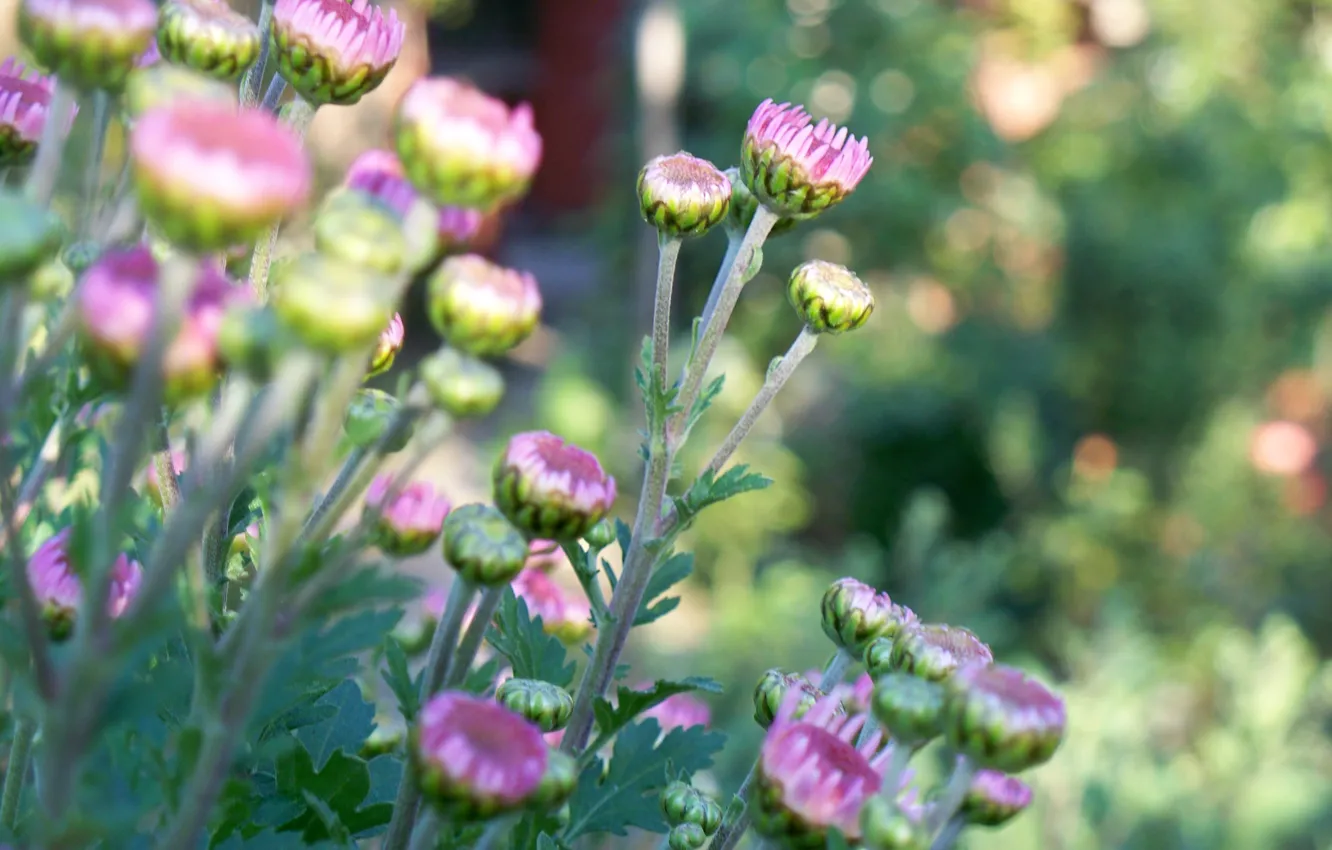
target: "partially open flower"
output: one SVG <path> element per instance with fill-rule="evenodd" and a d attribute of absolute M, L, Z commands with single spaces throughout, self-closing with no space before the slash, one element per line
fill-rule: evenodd
<path fill-rule="evenodd" d="M 994 827 L 1004 824 L 1030 806 L 1034 796 L 1031 787 L 1020 779 L 995 770 L 980 770 L 975 775 L 962 804 L 961 813 L 969 824 Z"/>
<path fill-rule="evenodd" d="M 33 158 L 47 118 L 54 82 L 53 78 L 29 69 L 12 57 L 0 64 L 0 166 L 7 166 L 25 164 Z M 62 128 L 65 133 L 69 128 Z"/>
<path fill-rule="evenodd" d="M 508 583 L 522 570 L 528 554 L 527 542 L 521 533 L 496 509 L 487 505 L 474 504 L 458 508 L 446 520 L 444 528 L 443 551 L 446 560 L 464 580 L 479 585 L 493 587 Z"/>
<path fill-rule="evenodd" d="M 775 668 L 764 673 L 754 690 L 755 720 L 761 727 L 768 728 L 784 704 L 789 692 L 796 691 L 801 695 L 792 709 L 792 718 L 798 720 L 825 694 L 821 691 L 804 676 L 797 673 L 786 674 Z"/>
<path fill-rule="evenodd" d="M 908 612 L 893 604 L 887 593 L 881 593 L 859 581 L 850 577 L 837 580 L 826 591 L 822 600 L 822 624 L 825 634 L 836 644 L 858 660 L 862 658 L 866 647 L 878 637 L 895 635 L 902 628 Z"/>
<path fill-rule="evenodd" d="M 534 128 L 531 109 L 525 104 L 511 110 L 503 103 L 468 85 L 450 78 L 423 78 L 412 85 L 398 107 L 395 122 L 396 147 L 410 180 L 436 204 L 486 211 L 524 194 L 539 163 L 542 150 L 541 138 Z"/>
<path fill-rule="evenodd" d="M 440 534 L 450 507 L 448 499 L 438 494 L 430 483 L 423 481 L 412 482 L 402 487 L 392 501 L 385 503 L 394 477 L 386 474 L 375 477 L 366 493 L 365 506 L 374 518 L 373 537 L 375 544 L 384 552 L 400 557 L 418 555 L 430 548 Z"/>
<path fill-rule="evenodd" d="M 867 321 L 874 308 L 873 295 L 865 284 L 852 272 L 843 266 L 819 260 L 811 260 L 800 265 L 792 273 L 787 286 L 788 299 L 801 319 L 810 330 L 820 333 L 838 334 L 859 328 Z"/>
<path fill-rule="evenodd" d="M 642 718 L 655 718 L 664 733 L 679 728 L 689 728 L 695 726 L 709 726 L 711 719 L 711 710 L 707 704 L 691 694 L 684 693 L 671 696 L 642 714 Z"/>
<path fill-rule="evenodd" d="M 161 8 L 157 34 L 157 43 L 162 54 L 171 62 L 189 67 L 220 80 L 235 80 L 255 62 L 260 52 L 261 36 L 257 25 L 247 17 L 233 10 L 225 0 L 167 0 Z"/>
<path fill-rule="evenodd" d="M 268 228 L 303 205 L 310 192 L 311 166 L 300 140 L 266 111 L 255 109 L 236 110 L 216 103 L 186 102 L 148 112 L 136 124 L 131 134 L 130 149 L 140 203 L 151 222 L 168 238 L 185 249 L 203 253 L 224 250 L 239 242 L 252 242 Z"/>
<path fill-rule="evenodd" d="M 527 720 L 495 702 L 456 692 L 441 692 L 422 707 L 410 750 L 419 781 L 426 798 L 459 821 L 477 821 L 522 808 L 537 791 L 547 770 L 549 752 L 539 729 Z"/>
<path fill-rule="evenodd" d="M 665 236 L 673 238 L 702 235 L 724 218 L 731 200 L 730 184 L 724 174 L 708 161 L 681 152 L 673 155 L 656 157 L 647 163 L 639 174 L 637 186 L 641 212 L 645 220 Z"/>
<path fill-rule="evenodd" d="M 938 683 L 906 674 L 887 674 L 879 679 L 872 696 L 872 708 L 874 715 L 888 732 L 894 741 L 913 747 L 928 742 L 941 734 L 943 725 L 944 691 Z"/>
<path fill-rule="evenodd" d="M 608 513 L 614 502 L 616 494 L 614 479 L 607 475 L 594 455 L 548 432 L 525 432 L 513 436 L 496 464 L 494 478 L 496 504 L 519 528 L 533 537 L 567 540 L 579 538 Z"/>
<path fill-rule="evenodd" d="M 367 449 L 377 444 L 397 418 L 402 408 L 401 403 L 393 396 L 378 389 L 361 389 L 349 406 L 344 424 L 344 432 L 351 443 L 360 448 Z M 412 429 L 410 425 L 400 429 L 395 439 L 382 449 L 387 453 L 394 453 L 405 448 L 412 434 Z"/>
<path fill-rule="evenodd" d="M 890 662 L 893 669 L 934 681 L 944 681 L 953 675 L 956 670 L 971 664 L 987 665 L 993 663 L 993 654 L 989 647 L 966 628 L 941 624 L 924 624 L 903 630 L 895 640 Z"/>
<path fill-rule="evenodd" d="M 19 10 L 18 27 L 20 37 L 39 63 L 64 81 L 82 89 L 118 90 L 129 72 L 153 39 L 157 21 L 157 8 L 151 0 L 22 0 Z"/>
<path fill-rule="evenodd" d="M 801 107 L 774 103 L 769 99 L 760 104 L 750 119 L 743 141 L 741 161 L 743 181 L 760 202 L 779 215 L 811 217 L 844 199 L 863 178 L 873 161 L 868 152 L 868 138 L 858 139 L 825 119 L 813 126 L 811 118 Z"/>
<path fill-rule="evenodd" d="M 731 186 L 731 199 L 727 213 L 725 226 L 729 235 L 734 238 L 741 238 L 748 229 L 760 204 L 758 200 L 743 182 L 739 168 L 731 167 L 724 172 Z M 789 232 L 801 221 L 797 218 L 783 217 L 774 224 L 769 233 L 769 238 Z"/>
<path fill-rule="evenodd" d="M 150 458 L 144 473 L 144 487 L 146 494 L 159 508 L 163 506 L 165 499 L 162 490 L 162 485 L 155 458 Z M 188 458 L 184 452 L 174 449 L 170 454 L 172 469 L 177 478 L 186 470 Z"/>
<path fill-rule="evenodd" d="M 106 253 L 87 271 L 77 293 L 77 312 L 81 337 L 94 362 L 109 379 L 126 383 L 149 341 L 157 311 L 158 291 L 164 283 L 161 270 L 146 246 Z M 234 284 L 210 264 L 196 265 L 178 332 L 166 348 L 163 365 L 166 398 L 170 401 L 183 400 L 212 388 L 222 367 L 217 340 L 225 312 L 232 304 L 249 299 L 249 290 Z"/>
<path fill-rule="evenodd" d="M 23 283 L 59 250 L 63 227 L 56 215 L 37 205 L 19 193 L 0 190 L 0 287 Z"/>
<path fill-rule="evenodd" d="M 538 680 L 511 678 L 502 683 L 497 689 L 495 697 L 498 702 L 540 728 L 543 733 L 562 729 L 566 724 L 573 709 L 573 698 L 567 691 L 551 683 Z"/>
<path fill-rule="evenodd" d="M 69 559 L 70 529 L 65 529 L 45 541 L 28 560 L 27 575 L 34 596 L 53 640 L 64 640 L 72 631 L 82 597 L 81 581 Z M 107 604 L 110 615 L 114 618 L 122 615 L 139 589 L 143 573 L 138 563 L 121 553 L 112 565 L 112 580 Z"/>
<path fill-rule="evenodd" d="M 1062 700 L 1037 681 L 1011 667 L 975 665 L 959 670 L 947 683 L 945 736 L 952 747 L 981 767 L 1013 773 L 1031 768 L 1047 761 L 1062 742 L 1066 725 L 1066 709 Z"/>
<path fill-rule="evenodd" d="M 452 346 L 475 355 L 490 356 L 504 354 L 531 335 L 539 321 L 542 302 L 535 278 L 531 274 L 501 267 L 477 255 L 470 254 L 447 258 L 429 280 L 427 295 L 427 312 L 436 329 Z"/>
<path fill-rule="evenodd" d="M 396 273 L 404 264 L 408 255 L 408 241 L 401 222 L 397 215 L 376 199 L 364 193 L 343 191 L 330 194 L 314 218 L 313 226 L 316 249 L 330 258 L 386 274 Z"/>
<path fill-rule="evenodd" d="M 405 339 L 404 325 L 400 314 L 395 313 L 381 334 L 372 353 L 368 377 L 372 377 L 384 373 L 391 368 L 403 346 Z"/>
<path fill-rule="evenodd" d="M 421 362 L 418 372 L 436 405 L 451 415 L 461 418 L 473 418 L 487 415 L 499 404 L 505 389 L 503 377 L 496 368 L 476 357 L 446 347 Z"/>
<path fill-rule="evenodd" d="M 338 262 L 318 253 L 303 254 L 272 270 L 273 285 L 270 300 L 276 313 L 283 323 L 312 348 L 336 353 L 354 351 L 374 344 L 389 325 L 394 314 L 385 278 L 365 268 Z"/>
<path fill-rule="evenodd" d="M 544 631 L 571 645 L 580 643 L 592 632 L 590 605 L 580 591 L 571 591 L 564 588 L 545 572 L 529 568 L 521 571 L 513 581 L 512 586 L 515 594 L 525 602 L 531 617 L 541 619 Z"/>
<path fill-rule="evenodd" d="M 153 110 L 170 107 L 187 102 L 202 102 L 220 105 L 235 111 L 238 102 L 235 87 L 186 67 L 169 63 L 157 63 L 149 66 L 137 68 L 128 75 L 122 102 L 129 117 L 134 120 Z"/>
<path fill-rule="evenodd" d="M 405 26 L 391 9 L 386 17 L 380 8 L 365 0 L 277 0 L 273 13 L 272 42 L 280 73 L 301 97 L 313 104 L 351 105 L 379 86 L 397 61 L 405 35 Z"/>
<path fill-rule="evenodd" d="M 757 779 L 753 801 L 755 830 L 790 847 L 812 848 L 824 846 L 829 828 L 838 828 L 851 843 L 861 838 L 860 813 L 865 802 L 879 792 L 890 751 L 881 749 L 883 736 L 875 731 L 858 747 L 853 744 L 867 720 L 866 714 L 840 715 L 840 703 L 834 695 L 821 699 L 798 721 L 794 715 L 801 702 L 801 693 L 791 690 L 767 732 L 756 768 Z"/>

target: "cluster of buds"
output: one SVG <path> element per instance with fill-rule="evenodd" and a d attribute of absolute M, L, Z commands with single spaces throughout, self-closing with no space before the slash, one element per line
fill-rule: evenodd
<path fill-rule="evenodd" d="M 662 812 L 670 829 L 668 836 L 668 846 L 673 850 L 699 850 L 721 825 L 723 814 L 721 807 L 715 800 L 684 781 L 676 780 L 666 786 L 659 795 Z"/>

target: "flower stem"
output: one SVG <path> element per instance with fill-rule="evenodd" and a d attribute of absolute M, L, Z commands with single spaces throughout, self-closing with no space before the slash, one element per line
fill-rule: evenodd
<path fill-rule="evenodd" d="M 75 105 L 74 91 L 67 85 L 57 81 L 50 97 L 47 114 L 35 160 L 29 172 L 25 193 L 29 199 L 42 206 L 49 205 L 55 191 L 63 160 L 62 155 Z"/>
<path fill-rule="evenodd" d="M 445 682 L 445 689 L 451 689 L 460 686 L 465 681 L 482 643 L 486 631 L 502 597 L 506 585 L 484 589 L 481 595 L 471 621 L 459 645 Z"/>
<path fill-rule="evenodd" d="M 352 448 L 328 490 L 322 496 L 311 513 L 304 526 L 304 532 L 308 537 L 311 530 L 321 528 L 331 509 L 340 502 L 343 496 L 358 479 L 368 453 L 367 448 L 357 446 Z M 374 470 L 373 465 L 369 465 L 370 475 Z"/>
<path fill-rule="evenodd" d="M 966 825 L 965 819 L 960 816 L 953 816 L 943 827 L 931 845 L 929 850 L 951 850 Z"/>
<path fill-rule="evenodd" d="M 19 803 L 28 772 L 30 751 L 37 729 L 36 722 L 27 717 L 20 717 L 16 725 L 4 780 L 3 791 L 0 795 L 0 822 L 11 834 L 16 826 Z"/>
<path fill-rule="evenodd" d="M 79 228 L 81 238 L 88 238 L 98 205 L 98 195 L 107 133 L 110 121 L 109 96 L 107 92 L 99 90 L 92 95 L 93 103 L 93 125 L 83 186 L 83 207 Z"/>
<path fill-rule="evenodd" d="M 758 764 L 757 759 L 735 794 L 741 801 L 743 805 L 734 819 L 724 820 L 722 824 L 713 838 L 709 850 L 729 850 L 739 842 L 750 825 L 751 818 L 748 806 L 748 799 L 749 791 L 757 776 Z"/>
<path fill-rule="evenodd" d="M 262 103 L 262 108 L 270 112 L 275 113 L 279 111 L 279 103 L 286 89 L 286 81 L 281 75 L 275 75 L 272 79 L 265 93 Z"/>
<path fill-rule="evenodd" d="M 945 826 L 957 812 L 965 798 L 976 772 L 976 766 L 965 755 L 958 755 L 955 768 L 939 800 L 931 809 L 928 815 L 928 822 L 931 829 L 938 829 Z"/>
<path fill-rule="evenodd" d="M 912 754 L 912 750 L 910 746 L 894 741 L 891 745 L 891 750 L 888 763 L 882 776 L 882 794 L 889 800 L 895 803 L 899 794 L 903 776 Z"/>
<path fill-rule="evenodd" d="M 854 658 L 844 649 L 839 649 L 826 664 L 821 678 L 817 688 L 826 694 L 843 681 L 847 669 Z"/>
<path fill-rule="evenodd" d="M 256 62 L 245 72 L 240 85 L 240 98 L 242 107 L 252 107 L 258 104 L 260 87 L 265 73 L 271 45 L 271 24 L 276 0 L 263 0 L 258 21 L 258 28 L 261 40 L 260 52 Z"/>
<path fill-rule="evenodd" d="M 249 284 L 259 302 L 266 302 L 270 268 L 280 229 L 280 222 L 273 225 L 267 234 L 261 237 L 256 241 L 252 257 L 249 275 Z M 299 136 L 303 138 L 314 116 L 316 107 L 298 97 L 281 109 L 281 120 Z M 275 77 L 274 86 L 270 86 L 270 95 L 278 81 L 282 81 L 282 77 Z"/>
<path fill-rule="evenodd" d="M 728 241 L 727 248 L 702 313 L 699 327 L 701 332 L 710 323 L 722 291 L 729 276 L 730 269 L 734 265 L 742 243 L 744 234 L 733 232 L 728 229 L 727 236 Z"/>
<path fill-rule="evenodd" d="M 706 469 L 717 474 L 738 448 L 755 424 L 801 363 L 814 349 L 820 336 L 807 327 L 802 330 L 783 357 L 769 370 L 763 385 L 742 416 L 714 455 Z"/>
<path fill-rule="evenodd" d="M 661 390 L 665 391 L 670 335 L 670 317 L 674 278 L 682 241 L 662 234 L 659 238 L 659 258 L 653 317 L 652 336 L 653 369 L 657 385 Z"/>
<path fill-rule="evenodd" d="M 564 541 L 559 544 L 575 568 L 576 575 L 585 592 L 594 615 L 594 621 L 599 629 L 609 621 L 610 614 L 600 585 L 599 574 L 595 566 L 590 571 L 583 568 L 586 561 L 581 545 L 575 541 Z"/>

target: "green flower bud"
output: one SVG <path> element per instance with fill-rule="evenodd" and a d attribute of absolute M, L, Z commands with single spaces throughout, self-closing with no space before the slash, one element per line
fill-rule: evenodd
<path fill-rule="evenodd" d="M 739 169 L 733 166 L 724 172 L 730 183 L 732 193 L 725 224 L 728 234 L 733 238 L 742 238 L 752 221 L 760 203 L 744 184 Z M 778 220 L 769 233 L 769 238 L 788 233 L 801 221 L 797 218 L 783 217 Z"/>
<path fill-rule="evenodd" d="M 102 247 L 94 240 L 74 242 L 65 248 L 61 255 L 62 260 L 76 278 L 80 277 L 103 253 Z"/>
<path fill-rule="evenodd" d="M 892 671 L 891 658 L 894 643 L 894 639 L 889 637 L 880 637 L 871 642 L 866 649 L 863 660 L 867 671 L 876 681 L 880 676 Z"/>
<path fill-rule="evenodd" d="M 792 272 L 787 289 L 788 299 L 804 323 L 812 332 L 838 334 L 858 328 L 867 321 L 874 308 L 873 294 L 853 272 L 843 266 L 819 260 L 811 260 L 800 265 Z"/>
<path fill-rule="evenodd" d="M 894 740 L 913 747 L 928 742 L 942 733 L 944 695 L 942 687 L 937 683 L 901 673 L 890 673 L 878 679 L 872 696 L 872 709 L 875 716 Z"/>
<path fill-rule="evenodd" d="M 965 628 L 940 624 L 924 624 L 903 630 L 895 639 L 890 661 L 892 669 L 933 681 L 944 681 L 961 667 L 972 664 L 990 665 L 994 659 L 991 650 L 971 632 Z"/>
<path fill-rule="evenodd" d="M 525 537 L 496 509 L 487 505 L 474 504 L 457 508 L 449 514 L 444 523 L 443 538 L 444 557 L 464 580 L 484 586 L 498 586 L 508 583 L 520 572 L 528 557 L 528 545 Z"/>
<path fill-rule="evenodd" d="M 394 396 L 376 389 L 361 389 L 349 406 L 344 426 L 344 432 L 351 443 L 357 447 L 367 449 L 377 443 L 397 418 L 402 406 Z M 394 453 L 406 447 L 412 435 L 412 427 L 399 428 L 393 439 L 385 448 L 386 453 Z"/>
<path fill-rule="evenodd" d="M 891 637 L 915 617 L 908 610 L 894 605 L 887 593 L 880 593 L 854 578 L 842 578 L 833 583 L 822 598 L 822 625 L 825 633 L 834 643 L 857 659 L 861 659 L 867 646 L 876 639 L 883 636 Z"/>
<path fill-rule="evenodd" d="M 55 255 L 59 249 L 63 229 L 58 219 L 43 208 L 28 201 L 22 195 L 4 190 L 0 195 L 0 285 L 21 285 L 27 283 L 32 274 Z"/>
<path fill-rule="evenodd" d="M 697 850 L 706 843 L 707 837 L 703 829 L 694 823 L 685 823 L 673 828 L 670 832 L 668 838 L 668 843 L 670 850 Z"/>
<path fill-rule="evenodd" d="M 548 755 L 546 769 L 540 784 L 530 799 L 531 806 L 540 809 L 562 809 L 567 803 L 577 786 L 579 770 L 576 760 L 571 756 L 561 751 L 552 749 Z"/>
<path fill-rule="evenodd" d="M 542 304 L 535 278 L 530 274 L 499 267 L 475 254 L 448 257 L 428 280 L 427 311 L 436 329 L 454 347 L 475 355 L 496 356 L 507 352 L 531 335 L 538 323 Z"/>
<path fill-rule="evenodd" d="M 281 324 L 271 308 L 242 303 L 230 307 L 224 314 L 219 328 L 217 344 L 220 357 L 227 368 L 244 373 L 255 381 L 266 382 L 273 376 L 276 366 L 295 343 L 295 339 Z"/>
<path fill-rule="evenodd" d="M 255 62 L 260 52 L 261 38 L 258 27 L 247 17 L 235 11 L 226 3 L 219 3 L 214 0 L 169 0 L 161 7 L 156 41 L 163 57 L 173 63 L 190 67 L 213 78 L 224 81 L 233 81 Z"/>
<path fill-rule="evenodd" d="M 37 301 L 50 301 L 67 297 L 72 290 L 75 282 L 75 276 L 60 259 L 51 259 L 32 273 L 29 281 L 30 297 Z"/>
<path fill-rule="evenodd" d="M 974 825 L 992 827 L 1001 826 L 1019 814 L 1031 804 L 1033 797 L 1032 789 L 1020 779 L 994 770 L 979 770 L 973 779 L 960 810 L 967 822 Z"/>
<path fill-rule="evenodd" d="M 315 243 L 318 251 L 333 259 L 363 267 L 375 272 L 393 274 L 401 268 L 407 253 L 407 243 L 401 226 L 395 216 L 382 204 L 361 192 L 341 192 L 331 195 L 318 212 L 313 223 Z"/>
<path fill-rule="evenodd" d="M 876 794 L 867 800 L 861 810 L 861 826 L 864 850 L 928 850 L 930 837 L 925 825 L 914 819 L 886 797 Z"/>
<path fill-rule="evenodd" d="M 731 199 L 730 185 L 726 178 L 713 164 L 684 152 L 657 157 L 646 164 L 638 176 L 637 189 L 643 218 L 664 236 L 675 238 L 701 235 L 725 218 Z"/>
<path fill-rule="evenodd" d="M 502 375 L 497 369 L 482 360 L 446 346 L 426 359 L 419 366 L 419 374 L 435 403 L 449 414 L 459 418 L 477 418 L 490 413 L 502 399 L 505 387 Z"/>
<path fill-rule="evenodd" d="M 48 2 L 44 0 L 22 0 L 18 12 L 18 35 L 40 64 L 61 79 L 62 83 L 87 91 L 98 89 L 117 91 L 152 41 L 157 21 L 157 7 L 149 0 L 120 0 L 114 3 L 74 2 Z"/>
<path fill-rule="evenodd" d="M 754 690 L 755 720 L 762 728 L 767 728 L 771 725 L 790 689 L 796 687 L 803 695 L 794 714 L 795 719 L 801 718 L 825 694 L 800 674 L 786 674 L 777 669 L 771 669 L 764 673 Z"/>
<path fill-rule="evenodd" d="M 663 812 L 670 826 L 689 824 L 698 826 L 705 835 L 712 835 L 720 826 L 723 817 L 723 813 L 719 804 L 687 783 L 678 780 L 670 783 L 662 791 L 660 797 Z"/>
<path fill-rule="evenodd" d="M 950 745 L 980 767 L 1014 773 L 1042 764 L 1050 758 L 1063 740 L 1066 726 L 1066 711 L 1063 701 L 1043 685 L 1019 671 L 1010 667 L 973 665 L 959 670 L 946 684 L 945 735 Z"/>
<path fill-rule="evenodd" d="M 583 539 L 591 548 L 600 550 L 609 547 L 617 541 L 615 527 L 609 520 L 603 519 L 596 524 L 584 535 Z"/>
<path fill-rule="evenodd" d="M 496 700 L 512 711 L 526 718 L 547 733 L 562 729 L 568 720 L 573 707 L 573 698 L 567 691 L 553 684 L 538 680 L 513 678 L 505 681 L 496 691 Z"/>
<path fill-rule="evenodd" d="M 389 324 L 393 314 L 391 303 L 384 293 L 389 287 L 386 281 L 368 270 L 333 260 L 321 254 L 310 253 L 300 256 L 287 265 L 273 268 L 276 278 L 270 301 L 279 318 L 312 348 L 335 353 L 351 351 L 368 346 L 375 342 Z"/>

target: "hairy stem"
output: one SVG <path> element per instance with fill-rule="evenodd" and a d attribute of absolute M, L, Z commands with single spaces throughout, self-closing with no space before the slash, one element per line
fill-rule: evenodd
<path fill-rule="evenodd" d="M 40 611 L 28 577 L 28 563 L 21 537 L 21 528 L 16 516 L 15 500 L 11 485 L 7 478 L 0 478 L 0 506 L 3 510 L 6 546 L 10 568 L 10 579 L 19 602 L 20 615 L 32 660 L 38 693 L 49 703 L 56 697 L 58 684 L 48 647 L 46 630 L 42 622 Z"/>
<path fill-rule="evenodd" d="M 258 21 L 261 43 L 260 52 L 256 61 L 246 72 L 240 84 L 241 107 L 254 107 L 259 101 L 259 92 L 265 72 L 270 51 L 271 39 L 270 30 L 276 0 L 263 0 Z"/>
<path fill-rule="evenodd" d="M 349 453 L 331 485 L 319 500 L 305 523 L 303 531 L 308 537 L 311 530 L 320 528 L 333 507 L 339 503 L 343 496 L 360 477 L 359 473 L 368 454 L 367 448 L 356 446 Z M 373 464 L 364 464 L 373 475 L 374 468 Z M 336 518 L 327 524 L 332 525 Z"/>
<path fill-rule="evenodd" d="M 31 747 L 37 730 L 37 723 L 24 715 L 18 719 L 15 730 L 4 780 L 3 791 L 0 795 L 0 822 L 11 834 L 16 826 L 19 803 L 28 772 Z"/>
<path fill-rule="evenodd" d="M 75 104 L 74 91 L 67 85 L 57 80 L 49 101 L 46 118 L 36 156 L 29 172 L 25 193 L 30 200 L 42 206 L 49 205 L 55 191 L 63 161 L 62 154 Z"/>
<path fill-rule="evenodd" d="M 750 790 L 757 776 L 758 764 L 757 759 L 735 794 L 744 804 L 733 819 L 725 819 L 714 836 L 710 845 L 710 850 L 729 850 L 737 844 L 749 827 L 751 820 L 748 804 L 748 798 Z"/>
<path fill-rule="evenodd" d="M 286 81 L 281 75 L 275 75 L 272 79 L 265 93 L 262 103 L 262 108 L 270 112 L 276 113 L 279 109 L 279 104 L 287 86 Z"/>
<path fill-rule="evenodd" d="M 669 354 L 670 328 L 670 318 L 674 279 L 682 240 L 663 235 L 659 236 L 659 258 L 652 327 L 652 358 L 653 374 L 657 387 L 664 391 L 666 384 L 666 373 Z"/>
<path fill-rule="evenodd" d="M 701 332 L 710 322 L 723 289 L 729 276 L 730 270 L 735 263 L 743 240 L 743 234 L 727 231 L 728 242 L 727 248 L 716 276 L 700 319 L 699 328 Z"/>
<path fill-rule="evenodd" d="M 257 240 L 253 251 L 248 282 L 259 303 L 266 302 L 270 269 L 280 230 L 280 222 L 272 226 L 267 234 Z M 300 136 L 304 137 L 315 114 L 316 107 L 298 97 L 281 109 L 281 120 Z M 279 80 L 285 85 L 281 77 L 275 77 L 269 91 L 271 95 Z"/>
<path fill-rule="evenodd" d="M 485 589 L 481 595 L 471 621 L 460 642 L 445 682 L 445 689 L 453 689 L 463 684 L 477 655 L 485 635 L 507 585 Z"/>
<path fill-rule="evenodd" d="M 100 184 L 106 137 L 111 117 L 110 110 L 109 95 L 104 91 L 98 91 L 92 94 L 93 106 L 93 125 L 82 189 L 83 193 L 83 208 L 80 219 L 79 231 L 81 238 L 86 238 L 90 235 L 98 204 L 98 191 Z"/>
<path fill-rule="evenodd" d="M 890 744 L 891 750 L 888 763 L 885 768 L 882 779 L 881 792 L 886 798 L 895 803 L 900 792 L 903 777 L 912 755 L 911 746 L 895 741 Z"/>

